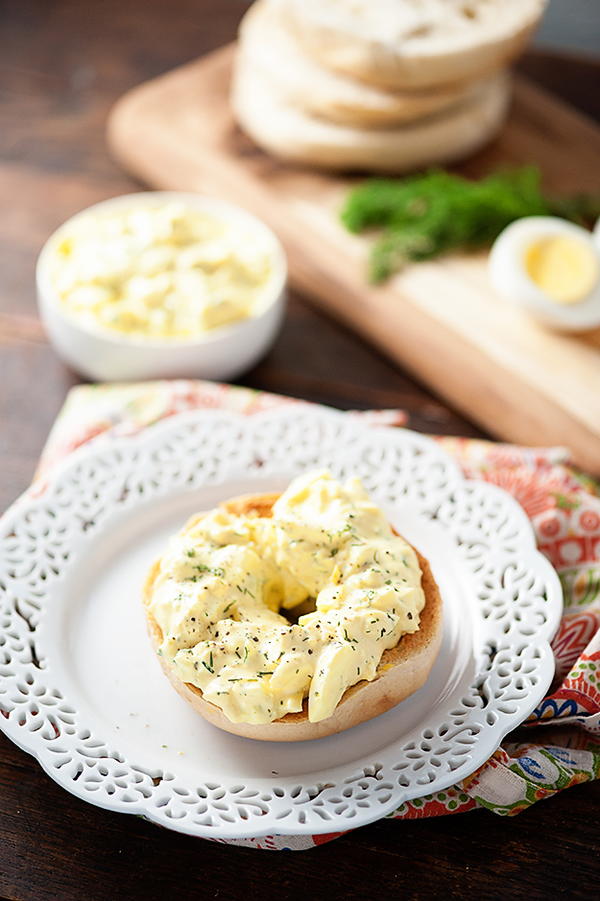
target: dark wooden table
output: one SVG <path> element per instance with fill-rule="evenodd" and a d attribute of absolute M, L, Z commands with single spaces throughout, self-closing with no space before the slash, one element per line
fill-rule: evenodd
<path fill-rule="evenodd" d="M 405 823 L 380 822 L 305 854 L 269 854 L 217 845 L 163 831 L 141 820 L 93 808 L 67 794 L 42 773 L 34 760 L 0 736 L 0 893 L 5 899 L 111 901 L 122 898 L 239 899 L 252 892 L 262 899 L 312 898 L 340 895 L 349 899 L 461 897 L 497 898 L 591 897 L 598 894 L 599 785 L 574 788 L 512 820 L 483 812 Z M 109 106 L 125 89 L 230 40 L 245 4 L 236 0 L 70 0 L 16 0 L 0 5 L 0 192 L 3 198 L 0 222 L 0 472 L 0 508 L 12 501 L 28 484 L 47 431 L 76 377 L 57 360 L 36 318 L 33 274 L 36 254 L 47 235 L 64 219 L 89 203 L 139 187 L 116 168 L 105 151 L 103 128 Z M 292 296 L 286 327 L 272 352 L 243 383 L 341 407 L 402 407 L 409 411 L 414 429 L 477 436 L 480 432 L 358 339 Z M 533 52 L 521 65 L 530 75 L 593 115 L 600 117 L 597 63 Z"/>

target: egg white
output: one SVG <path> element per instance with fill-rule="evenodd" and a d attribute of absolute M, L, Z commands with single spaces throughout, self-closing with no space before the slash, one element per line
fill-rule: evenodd
<path fill-rule="evenodd" d="M 599 252 L 600 252 L 600 217 L 596 222 L 593 234 L 593 239 Z"/>
<path fill-rule="evenodd" d="M 493 287 L 499 296 L 524 310 L 545 325 L 558 330 L 577 332 L 600 327 L 600 222 L 596 227 L 596 232 L 593 236 L 583 228 L 558 217 L 525 217 L 512 223 L 499 235 L 492 248 L 489 259 L 489 276 Z M 598 273 L 593 287 L 580 301 L 564 304 L 553 299 L 538 287 L 527 272 L 525 264 L 526 253 L 530 246 L 543 238 L 561 236 L 574 239 L 586 245 L 599 262 Z"/>

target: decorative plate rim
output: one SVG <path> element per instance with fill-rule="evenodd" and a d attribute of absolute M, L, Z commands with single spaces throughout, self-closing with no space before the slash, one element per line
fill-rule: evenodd
<path fill-rule="evenodd" d="M 537 550 L 532 525 L 515 499 L 491 483 L 465 479 L 456 463 L 431 439 L 410 430 L 369 425 L 346 413 L 301 404 L 249 415 L 220 410 L 193 410 L 163 420 L 132 436 L 96 439 L 59 463 L 42 484 L 35 483 L 0 518 L 0 626 L 6 626 L 0 646 L 0 727 L 20 748 L 34 756 L 48 775 L 76 796 L 103 808 L 142 815 L 158 825 L 206 838 L 231 840 L 275 835 L 313 835 L 353 829 L 391 814 L 401 803 L 451 786 L 482 765 L 510 732 L 528 716 L 543 697 L 554 675 L 554 659 L 549 643 L 561 619 L 562 593 L 558 576 L 546 558 Z M 363 465 L 375 480 L 383 470 L 358 455 L 378 454 L 396 467 L 394 476 L 388 474 L 385 489 L 391 497 L 392 485 L 419 506 L 419 515 L 432 520 L 456 543 L 457 559 L 481 594 L 470 602 L 479 627 L 483 610 L 490 610 L 479 638 L 472 636 L 481 669 L 454 721 L 465 745 L 453 767 L 452 747 L 430 727 L 422 731 L 420 744 L 399 738 L 384 750 L 395 748 L 400 756 L 395 766 L 374 763 L 356 772 L 356 761 L 330 769 L 346 769 L 348 778 L 338 784 L 288 785 L 304 777 L 282 777 L 262 791 L 226 789 L 225 797 L 239 817 L 213 825 L 214 803 L 223 799 L 219 785 L 194 795 L 173 776 L 164 778 L 156 792 L 152 775 L 127 760 L 98 755 L 92 746 L 108 751 L 108 744 L 94 737 L 62 694 L 61 686 L 49 686 L 35 661 L 35 640 L 39 612 L 54 593 L 52 567 L 19 570 L 19 529 L 40 553 L 49 541 L 48 498 L 63 498 L 53 516 L 59 519 L 75 502 L 68 494 L 69 479 L 77 485 L 78 474 L 100 472 L 105 485 L 122 489 L 143 472 L 166 467 L 165 484 L 156 485 L 157 498 L 181 487 L 182 461 L 168 451 L 170 439 L 179 434 L 204 445 L 189 467 L 191 487 L 216 486 L 234 473 L 250 476 L 250 467 L 260 465 L 261 475 L 294 468 L 269 455 L 268 443 L 259 436 L 288 434 L 301 421 L 325 435 L 322 445 L 293 448 L 303 459 L 334 454 L 341 434 L 353 438 L 354 469 Z M 111 760 L 104 782 L 113 786 L 113 793 L 91 792 L 75 773 L 82 763 L 69 757 L 75 740 L 85 745 L 100 774 L 98 760 Z M 90 520 L 89 534 L 66 535 L 84 548 L 115 514 L 117 503 L 128 510 L 135 508 L 135 498 L 113 495 L 106 512 Z M 233 462 L 197 475 L 215 443 L 226 438 L 236 436 Z M 481 554 L 478 550 L 492 534 L 504 543 L 502 550 Z M 525 566 L 528 608 L 519 594 L 519 564 Z M 24 681 L 35 694 L 19 696 Z M 74 560 L 66 544 L 65 568 Z M 470 513 L 476 504 L 480 520 L 476 523 Z M 46 719 L 38 725 L 36 719 L 43 706 Z M 36 516 L 46 524 L 38 533 Z M 437 772 L 426 762 L 438 759 Z M 505 596 L 516 591 L 512 606 Z M 430 781 L 417 778 L 420 768 Z M 18 721 L 15 710 L 24 711 Z"/>

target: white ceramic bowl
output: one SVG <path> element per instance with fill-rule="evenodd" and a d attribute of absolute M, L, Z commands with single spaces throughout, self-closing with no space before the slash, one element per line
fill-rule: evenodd
<path fill-rule="evenodd" d="M 111 381 L 177 377 L 194 377 L 218 380 L 233 379 L 256 363 L 270 348 L 280 328 L 285 310 L 287 269 L 285 254 L 279 240 L 263 222 L 242 209 L 224 202 L 195 193 L 156 191 L 119 196 L 89 207 L 67 221 L 48 239 L 38 258 L 36 276 L 39 313 L 55 350 L 67 364 L 86 377 L 101 381 Z M 76 221 L 90 212 L 104 210 L 121 205 L 153 204 L 162 199 L 180 201 L 259 230 L 265 235 L 273 250 L 274 274 L 271 294 L 255 315 L 235 323 L 216 328 L 194 338 L 158 340 L 129 335 L 81 322 L 62 307 L 49 275 L 49 263 L 56 244 L 64 232 Z"/>

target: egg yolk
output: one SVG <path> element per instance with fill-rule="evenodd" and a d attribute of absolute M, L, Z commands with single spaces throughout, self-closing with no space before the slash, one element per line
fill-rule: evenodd
<path fill-rule="evenodd" d="M 593 253 L 580 241 L 573 238 L 558 235 L 545 237 L 533 243 L 527 248 L 524 261 L 526 272 L 539 289 L 551 299 L 558 303 L 569 304 L 580 302 L 593 288 L 599 277 L 599 264 Z"/>

